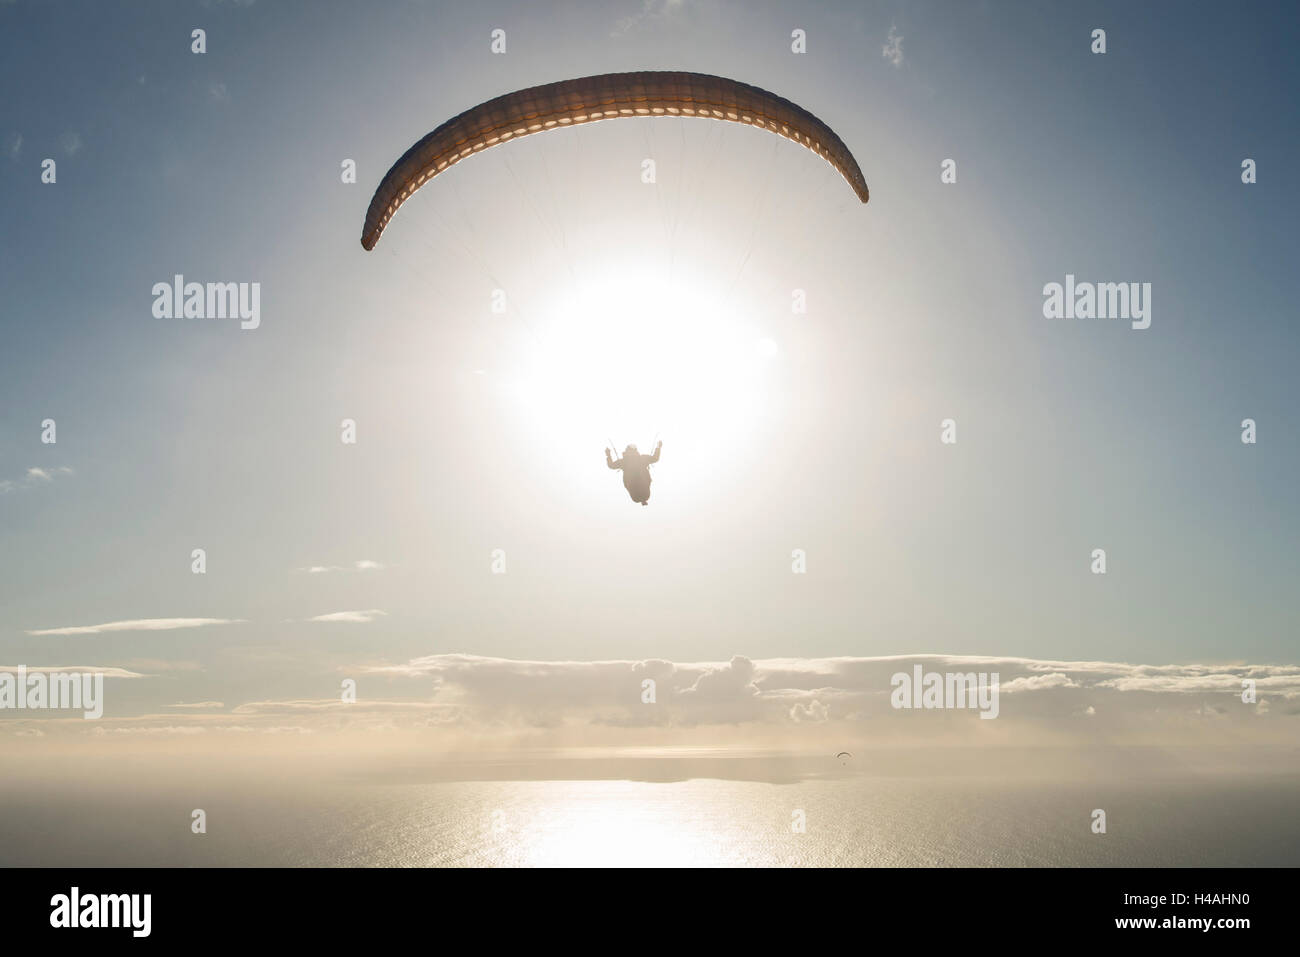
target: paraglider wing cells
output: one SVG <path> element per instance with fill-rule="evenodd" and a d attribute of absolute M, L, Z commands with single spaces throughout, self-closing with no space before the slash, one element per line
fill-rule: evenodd
<path fill-rule="evenodd" d="M 593 121 L 629 117 L 678 116 L 706 118 L 757 126 L 799 143 L 826 159 L 848 182 L 863 204 L 869 200 L 868 186 L 858 164 L 839 136 L 818 118 L 788 100 L 754 86 L 721 77 L 685 72 L 637 72 L 594 76 L 533 87 L 494 98 L 443 123 L 409 149 L 387 173 L 371 199 L 360 242 L 371 251 L 398 208 L 419 188 L 454 163 L 485 149 L 525 135 Z"/>

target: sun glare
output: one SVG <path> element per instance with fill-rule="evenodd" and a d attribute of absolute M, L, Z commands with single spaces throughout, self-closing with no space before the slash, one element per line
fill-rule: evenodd
<path fill-rule="evenodd" d="M 532 332 L 541 341 L 525 353 L 510 386 L 522 431 L 557 445 L 598 450 L 612 443 L 618 453 L 629 443 L 651 452 L 657 436 L 662 438 L 676 456 L 746 441 L 760 425 L 766 409 L 764 378 L 779 354 L 777 343 L 738 315 L 735 307 L 706 283 L 678 280 L 670 282 L 649 273 L 630 270 L 567 287 L 542 313 Z"/>

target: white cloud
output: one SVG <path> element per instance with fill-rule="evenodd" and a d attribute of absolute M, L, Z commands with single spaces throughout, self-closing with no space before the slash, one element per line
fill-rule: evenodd
<path fill-rule="evenodd" d="M 146 734 L 151 735 L 191 735 L 205 733 L 207 729 L 200 726 L 120 726 L 110 727 L 101 725 L 93 728 L 91 733 L 98 735 Z"/>
<path fill-rule="evenodd" d="M 1257 747 L 1296 757 L 1297 707 L 1277 706 L 1288 694 L 1300 696 L 1300 665 L 1149 665 L 1087 661 L 1069 662 L 1011 657 L 936 655 L 753 659 L 739 655 L 722 662 L 674 662 L 666 660 L 523 660 L 437 653 L 400 663 L 339 664 L 346 673 L 363 676 L 361 700 L 349 704 L 335 697 L 248 701 L 227 707 L 216 701 L 178 702 L 168 712 L 102 719 L 104 728 L 201 728 L 217 732 L 375 735 L 376 746 L 480 751 L 484 748 L 687 748 L 728 752 L 788 750 L 831 755 L 840 750 L 883 749 L 906 755 L 915 747 L 960 748 L 977 764 L 988 749 L 1029 747 L 1062 755 L 1096 748 L 1177 748 L 1207 756 L 1264 754 Z M 935 673 L 997 673 L 1003 690 L 997 720 L 980 720 L 972 709 L 902 710 L 891 707 L 892 676 L 916 668 Z M 1240 678 L 1249 676 L 1272 687 L 1273 709 L 1240 702 Z M 86 733 L 83 720 L 42 719 L 41 729 Z M 197 732 L 157 730 L 134 735 L 192 734 Z M 335 613 L 348 616 L 376 614 L 372 611 Z"/>
<path fill-rule="evenodd" d="M 143 658 L 134 658 L 123 661 L 123 665 L 132 668 L 153 672 L 180 671 L 198 671 L 202 670 L 200 663 L 192 660 L 187 660 Z"/>
<path fill-rule="evenodd" d="M 60 142 L 62 147 L 67 155 L 71 156 L 80 151 L 83 145 L 80 134 L 75 131 L 67 131 L 61 135 Z"/>
<path fill-rule="evenodd" d="M 296 569 L 296 571 L 312 574 L 320 574 L 351 570 L 367 571 L 384 569 L 386 565 L 374 560 L 364 559 L 353 562 L 351 566 L 331 565 L 314 565 Z"/>
<path fill-rule="evenodd" d="M 734 656 L 728 664 L 720 668 L 710 667 L 701 674 L 690 687 L 683 690 L 681 694 L 721 697 L 737 695 L 753 696 L 761 694 L 760 690 L 753 682 L 756 669 L 754 663 L 749 659 L 742 656 Z"/>
<path fill-rule="evenodd" d="M 49 674 L 67 673 L 90 674 L 101 674 L 107 678 L 145 678 L 149 675 L 136 672 L 113 666 L 91 665 L 75 666 L 42 666 L 26 665 L 25 669 L 28 674 L 40 673 Z M 0 665 L 0 673 L 16 673 L 19 666 L 15 665 Z"/>
<path fill-rule="evenodd" d="M 165 618 L 118 621 L 94 625 L 76 626 L 68 626 L 56 628 L 26 631 L 27 635 L 36 636 L 67 635 L 85 635 L 127 631 L 158 631 L 184 629 L 213 625 L 241 623 L 241 620 L 206 618 Z"/>
<path fill-rule="evenodd" d="M 1057 672 L 1049 674 L 1015 678 L 1009 682 L 1000 683 L 1000 693 L 1013 693 L 1044 690 L 1055 688 L 1076 688 L 1080 686 L 1067 675 Z"/>
<path fill-rule="evenodd" d="M 16 133 L 9 139 L 8 153 L 11 160 L 15 161 L 19 159 L 24 141 L 21 133 Z"/>
<path fill-rule="evenodd" d="M 620 19 L 611 33 L 611 37 L 618 37 L 640 27 L 649 21 L 665 19 L 673 16 L 679 11 L 685 7 L 685 0 L 643 0 L 642 9 L 634 14 Z"/>
<path fill-rule="evenodd" d="M 308 712 L 341 711 L 352 713 L 375 711 L 427 711 L 439 707 L 430 701 L 389 701 L 377 700 L 360 703 L 348 703 L 339 698 L 263 701 L 249 702 L 236 706 L 230 713 L 238 715 L 265 714 L 281 714 L 293 712 Z"/>
<path fill-rule="evenodd" d="M 371 623 L 378 617 L 386 616 L 387 612 L 377 609 L 363 610 L 344 611 L 320 615 L 307 619 L 311 622 Z"/>
<path fill-rule="evenodd" d="M 904 61 L 904 55 L 902 47 L 904 37 L 898 33 L 895 25 L 891 23 L 887 44 L 882 47 L 882 56 L 896 68 L 901 67 Z"/>
<path fill-rule="evenodd" d="M 21 480 L 6 480 L 0 481 L 0 494 L 14 491 L 24 488 L 30 488 L 47 485 L 55 480 L 55 478 L 74 474 L 74 470 L 66 466 L 58 466 L 56 467 L 29 467 Z"/>
<path fill-rule="evenodd" d="M 1286 673 L 1258 674 L 1251 673 L 1244 669 L 1239 673 L 1226 672 L 1218 668 L 1210 670 L 1192 666 L 1188 671 L 1181 673 L 1153 673 L 1151 669 L 1139 669 L 1134 672 L 1098 682 L 1099 687 L 1112 688 L 1120 691 L 1179 692 L 1241 692 L 1243 678 L 1253 678 L 1259 690 L 1273 690 L 1289 695 L 1300 693 L 1292 676 Z"/>
<path fill-rule="evenodd" d="M 796 703 L 790 710 L 789 716 L 791 720 L 797 723 L 804 722 L 819 722 L 826 721 L 829 716 L 829 708 L 817 699 L 813 699 L 809 704 Z"/>
<path fill-rule="evenodd" d="M 1280 694 L 1300 695 L 1300 666 L 1133 665 L 1121 663 L 1048 661 L 1011 657 L 925 655 L 848 658 L 754 660 L 736 655 L 730 662 L 608 661 L 527 661 L 452 654 L 421 657 L 399 665 L 374 665 L 363 670 L 374 675 L 432 680 L 432 701 L 454 707 L 461 716 L 476 720 L 550 725 L 562 720 L 594 724 L 645 725 L 755 722 L 805 724 L 837 719 L 864 720 L 904 714 L 890 707 L 891 677 L 919 665 L 929 673 L 997 673 L 1004 698 L 998 724 L 1019 719 L 1065 721 L 1105 701 L 1107 720 L 1156 714 L 1167 697 L 1213 693 L 1224 709 L 1257 712 L 1254 707 L 1238 709 L 1242 677 L 1253 676 L 1257 684 Z M 641 702 L 645 679 L 655 681 L 656 702 L 652 707 Z"/>

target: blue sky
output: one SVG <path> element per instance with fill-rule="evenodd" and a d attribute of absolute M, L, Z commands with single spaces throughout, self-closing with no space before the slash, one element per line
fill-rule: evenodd
<path fill-rule="evenodd" d="M 361 16 L 346 4 L 39 4 L 1 3 L 0 233 L 0 488 L 0 636 L 15 664 L 111 665 L 168 676 L 138 693 L 140 704 L 330 697 L 340 672 L 448 653 L 534 659 L 694 661 L 942 652 L 1149 663 L 1295 660 L 1298 517 L 1295 265 L 1296 5 L 1106 4 L 962 3 L 816 5 L 728 3 L 370 4 Z M 636 69 L 683 69 L 729 76 L 776 91 L 827 120 L 859 158 L 873 195 L 865 208 L 817 157 L 760 132 L 687 120 L 605 123 L 509 145 L 465 163 L 406 205 L 374 254 L 357 243 L 369 196 L 392 161 L 438 122 L 502 92 L 574 76 Z M 574 356 L 554 303 L 586 275 L 609 276 L 616 291 L 597 312 L 613 324 L 665 288 L 726 312 L 718 345 L 772 340 L 779 356 L 738 391 L 741 412 L 675 408 L 666 387 L 663 419 L 623 424 L 591 412 L 619 401 L 576 380 L 587 418 L 557 423 L 572 406 L 521 390 L 542 356 Z M 262 283 L 262 326 L 154 319 L 150 288 L 174 276 Z M 1041 288 L 1071 273 L 1081 280 L 1151 282 L 1153 325 L 1044 319 Z M 665 437 L 651 509 L 633 509 L 600 460 L 608 429 L 616 442 Z M 629 355 L 580 355 L 579 368 L 689 347 L 690 329 L 648 322 L 629 332 Z M 117 621 L 206 617 L 234 623 L 182 630 L 34 637 L 27 632 Z M 495 326 L 483 304 L 498 281 L 516 308 Z M 635 173 L 643 155 L 658 157 L 662 185 L 648 192 Z M 790 288 L 808 288 L 812 309 L 796 322 L 784 307 Z M 308 620 L 347 611 L 383 612 L 351 624 Z M 939 420 L 958 420 L 958 445 L 939 444 Z M 343 417 L 359 422 L 358 446 L 338 442 Z M 1088 573 L 1094 547 L 1108 549 L 1106 578 Z M 809 574 L 790 575 L 791 549 L 808 551 Z M 505 549 L 510 573 L 492 577 L 488 554 Z M 190 574 L 192 548 L 208 550 L 208 574 Z M 509 52 L 493 57 L 487 37 L 505 28 Z M 1107 29 L 1108 53 L 1088 51 L 1093 28 Z M 1239 442 L 1245 417 L 1258 421 L 1258 445 Z M 790 53 L 791 29 L 807 30 L 808 53 Z M 39 443 L 44 418 L 58 421 L 57 445 Z M 192 28 L 206 29 L 208 53 L 190 53 Z M 943 159 L 958 161 L 957 184 L 939 183 Z M 43 158 L 57 160 L 57 184 L 40 183 Z M 1239 181 L 1245 157 L 1258 162 L 1258 184 Z M 357 161 L 358 183 L 339 182 L 344 158 Z M 892 29 L 902 59 L 884 56 Z"/>

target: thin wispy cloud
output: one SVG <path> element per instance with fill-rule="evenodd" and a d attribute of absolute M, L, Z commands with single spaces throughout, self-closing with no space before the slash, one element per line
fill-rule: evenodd
<path fill-rule="evenodd" d="M 307 620 L 311 622 L 361 623 L 369 623 L 381 616 L 386 616 L 386 612 L 376 609 L 364 610 L 343 611 L 315 616 Z"/>
<path fill-rule="evenodd" d="M 359 704 L 345 702 L 338 698 L 277 701 L 261 701 L 244 703 L 232 709 L 231 713 L 239 715 L 262 714 L 280 714 L 292 712 L 319 712 L 345 710 L 351 713 L 371 711 L 427 711 L 439 706 L 429 701 L 369 701 Z"/>
<path fill-rule="evenodd" d="M 15 133 L 9 139 L 7 149 L 8 155 L 12 161 L 16 161 L 20 157 L 24 140 L 21 133 Z"/>
<path fill-rule="evenodd" d="M 651 21 L 664 19 L 673 15 L 686 6 L 686 0 L 643 0 L 642 9 L 634 14 L 620 19 L 611 32 L 611 37 L 620 37 L 642 26 Z"/>
<path fill-rule="evenodd" d="M 303 725 L 289 725 L 284 723 L 283 711 L 268 716 L 268 721 L 260 721 L 257 716 L 234 715 L 229 712 L 217 713 L 184 713 L 150 714 L 99 722 L 89 730 L 81 719 L 48 719 L 43 723 L 51 730 L 71 731 L 94 735 L 162 735 L 239 734 L 311 734 L 322 729 Z"/>
<path fill-rule="evenodd" d="M 203 670 L 201 664 L 193 660 L 181 660 L 145 658 L 133 658 L 123 662 L 124 666 L 149 672 L 186 672 Z"/>
<path fill-rule="evenodd" d="M 60 138 L 60 143 L 64 151 L 67 155 L 72 156 L 79 152 L 82 148 L 83 142 L 79 133 L 75 131 L 66 131 Z"/>
<path fill-rule="evenodd" d="M 47 629 L 29 630 L 25 633 L 32 636 L 91 635 L 120 632 L 161 631 L 187 629 L 215 625 L 235 624 L 244 621 L 239 619 L 193 618 L 161 618 L 118 621 L 92 625 L 67 626 Z"/>
<path fill-rule="evenodd" d="M 89 665 L 47 666 L 25 665 L 26 674 L 61 674 L 65 673 L 86 674 L 101 674 L 106 678 L 113 678 L 134 679 L 151 677 L 152 676 L 113 666 Z M 19 665 L 0 665 L 0 673 L 16 673 Z"/>
<path fill-rule="evenodd" d="M 902 46 L 904 37 L 898 33 L 895 25 L 891 24 L 888 36 L 888 41 L 882 48 L 882 56 L 896 68 L 901 67 L 905 60 Z"/>
<path fill-rule="evenodd" d="M 371 571 L 384 569 L 385 565 L 377 560 L 363 559 L 354 562 L 350 565 L 316 565 L 299 568 L 294 571 L 310 574 L 322 574 L 354 570 L 361 571 Z"/>
<path fill-rule="evenodd" d="M 29 467 L 21 479 L 14 479 L 0 480 L 0 494 L 47 485 L 59 478 L 74 475 L 74 469 L 65 466 L 55 467 Z"/>
<path fill-rule="evenodd" d="M 100 725 L 93 728 L 91 733 L 98 735 L 105 735 L 109 734 L 118 735 L 134 734 L 155 735 L 192 735 L 205 733 L 206 729 L 200 726 L 172 726 L 108 727 Z"/>

